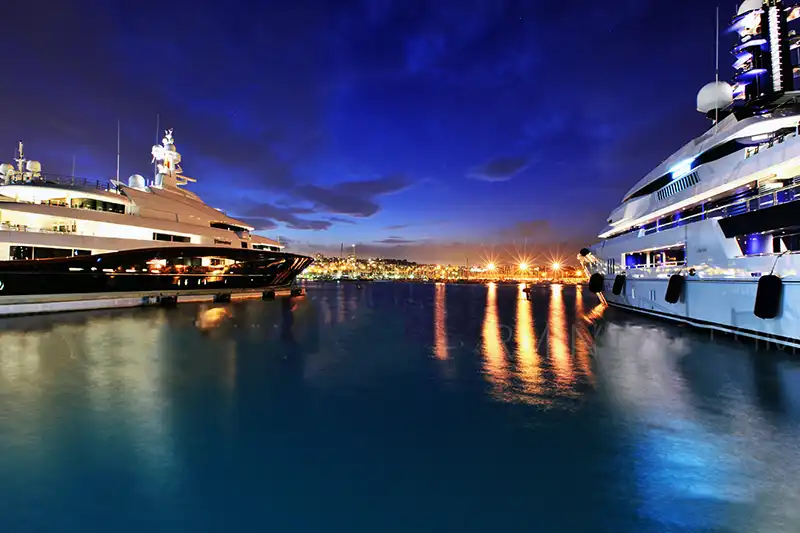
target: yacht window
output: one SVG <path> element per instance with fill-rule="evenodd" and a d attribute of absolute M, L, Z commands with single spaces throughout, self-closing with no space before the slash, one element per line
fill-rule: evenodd
<path fill-rule="evenodd" d="M 230 245 L 232 244 L 231 241 L 222 239 L 215 238 L 214 240 L 214 244 L 221 245 Z"/>
<path fill-rule="evenodd" d="M 69 257 L 73 255 L 73 249 L 67 249 L 44 247 L 40 247 L 38 246 L 33 248 L 34 259 L 44 259 L 60 257 Z"/>
<path fill-rule="evenodd" d="M 235 232 L 244 232 L 249 230 L 243 227 L 238 226 L 220 222 L 211 222 L 209 227 Z"/>
<path fill-rule="evenodd" d="M 247 248 L 248 246 L 246 241 L 241 241 L 241 247 L 243 248 Z"/>
<path fill-rule="evenodd" d="M 767 254 L 773 252 L 773 248 L 772 235 L 766 234 L 754 234 L 737 237 L 738 244 L 743 255 L 747 256 Z"/>
<path fill-rule="evenodd" d="M 626 254 L 624 259 L 626 268 L 637 268 L 641 267 L 646 266 L 647 262 L 647 253 L 641 252 Z"/>
<path fill-rule="evenodd" d="M 76 256 L 91 255 L 91 250 L 86 250 L 76 249 L 74 250 L 73 251 L 73 255 Z"/>
<path fill-rule="evenodd" d="M 170 242 L 175 242 L 188 243 L 191 241 L 190 237 L 183 236 L 170 234 L 160 233 L 153 233 L 153 240 L 159 241 Z"/>
<path fill-rule="evenodd" d="M 625 268 L 632 269 L 649 267 L 670 266 L 682 266 L 686 264 L 686 252 L 684 246 L 681 246 L 649 251 L 650 252 L 638 252 L 628 253 L 624 255 Z"/>
<path fill-rule="evenodd" d="M 792 234 L 775 236 L 773 242 L 774 245 L 773 252 L 780 253 L 787 251 L 794 252 L 800 251 L 800 233 L 796 233 Z"/>
<path fill-rule="evenodd" d="M 71 207 L 81 209 L 87 209 L 99 211 L 119 213 L 121 214 L 125 212 L 125 205 L 116 203 L 84 198 L 75 198 L 71 200 Z"/>
<path fill-rule="evenodd" d="M 253 243 L 252 248 L 256 250 L 275 251 L 275 252 L 280 251 L 280 248 L 276 246 L 269 245 L 263 244 L 254 244 Z"/>
<path fill-rule="evenodd" d="M 9 246 L 9 256 L 11 260 L 28 260 L 33 259 L 33 247 L 29 246 Z"/>

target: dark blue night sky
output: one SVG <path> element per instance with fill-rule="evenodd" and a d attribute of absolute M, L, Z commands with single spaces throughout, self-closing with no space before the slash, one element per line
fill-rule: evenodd
<path fill-rule="evenodd" d="M 212 205 L 292 244 L 291 250 L 331 252 L 356 243 L 361 253 L 441 262 L 523 250 L 573 257 L 579 245 L 592 242 L 608 212 L 640 177 L 709 124 L 695 109 L 696 92 L 714 77 L 715 0 L 643 1 L 434 0 L 120 1 L 80 0 L 73 2 L 6 2 L 0 9 L 5 70 L 1 85 L 0 160 L 12 160 L 17 139 L 24 139 L 28 156 L 42 161 L 45 171 L 69 174 L 76 156 L 76 175 L 106 178 L 115 175 L 117 119 L 122 129 L 121 176 L 151 173 L 150 148 L 156 138 L 156 114 L 162 127 L 173 127 L 185 174 L 199 180 L 191 189 Z M 722 77 L 729 76 L 731 38 L 722 40 Z M 720 1 L 723 25 L 734 16 L 736 1 Z"/>

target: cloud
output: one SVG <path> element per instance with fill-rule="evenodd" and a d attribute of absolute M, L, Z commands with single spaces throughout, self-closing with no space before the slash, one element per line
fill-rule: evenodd
<path fill-rule="evenodd" d="M 253 227 L 257 231 L 271 230 L 276 228 L 279 226 L 272 220 L 264 218 L 252 217 L 237 217 L 236 220 L 238 220 Z"/>
<path fill-rule="evenodd" d="M 294 195 L 313 204 L 319 211 L 365 218 L 375 214 L 381 209 L 376 199 L 381 196 L 399 192 L 408 188 L 412 184 L 405 176 L 397 174 L 370 180 L 341 182 L 330 187 L 323 187 L 315 185 L 305 185 L 297 187 L 293 190 Z"/>
<path fill-rule="evenodd" d="M 420 242 L 420 241 L 406 239 L 399 237 L 392 236 L 387 238 L 375 241 L 374 242 L 379 244 L 392 245 L 401 245 L 414 244 Z"/>
<path fill-rule="evenodd" d="M 527 169 L 528 160 L 524 158 L 514 157 L 499 157 L 491 160 L 481 165 L 470 170 L 467 177 L 471 179 L 490 182 L 498 182 L 507 181 L 511 179 L 521 172 Z"/>
<path fill-rule="evenodd" d="M 305 230 L 325 230 L 329 228 L 334 224 L 327 220 L 311 220 L 298 217 L 297 214 L 310 214 L 314 211 L 303 207 L 281 207 L 265 203 L 261 203 L 255 205 L 244 211 L 244 216 L 239 219 L 248 222 L 261 221 L 261 225 L 268 226 L 271 222 L 273 227 L 266 227 L 263 229 L 272 229 L 278 226 L 274 222 L 280 222 L 292 229 Z"/>
<path fill-rule="evenodd" d="M 390 230 L 397 230 L 409 228 L 410 224 L 399 224 L 397 225 L 393 225 L 387 226 L 383 229 Z"/>
<path fill-rule="evenodd" d="M 336 216 L 332 217 L 328 217 L 327 220 L 333 223 L 341 223 L 352 224 L 356 224 L 356 221 L 353 220 L 340 217 L 334 217 Z"/>
<path fill-rule="evenodd" d="M 506 229 L 501 232 L 504 237 L 517 238 L 546 239 L 550 239 L 555 237 L 549 222 L 543 219 L 537 219 L 518 223 L 511 227 Z"/>

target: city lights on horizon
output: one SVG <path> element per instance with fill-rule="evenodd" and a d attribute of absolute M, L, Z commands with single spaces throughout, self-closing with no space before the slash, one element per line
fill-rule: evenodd
<path fill-rule="evenodd" d="M 531 282 L 553 280 L 569 283 L 581 283 L 587 274 L 579 267 L 566 266 L 562 261 L 551 260 L 539 263 L 526 259 L 504 262 L 497 259 L 485 260 L 478 265 L 471 265 L 466 261 L 462 265 L 442 264 L 419 264 L 406 260 L 370 258 L 357 258 L 354 254 L 348 257 L 327 257 L 317 254 L 314 263 L 300 276 L 306 279 L 330 280 L 365 279 L 439 281 L 491 281 L 506 282 L 510 281 Z"/>

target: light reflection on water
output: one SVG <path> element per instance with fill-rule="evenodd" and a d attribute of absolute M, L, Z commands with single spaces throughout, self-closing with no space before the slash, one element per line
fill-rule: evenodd
<path fill-rule="evenodd" d="M 0 322 L 0 531 L 177 530 L 375 531 L 383 523 L 404 531 L 535 529 L 539 531 L 800 531 L 800 383 L 800 359 L 752 350 L 738 343 L 607 310 L 591 293 L 564 286 L 533 287 L 530 301 L 519 286 L 340 284 L 311 286 L 308 297 L 294 301 L 248 302 L 9 319 Z"/>
<path fill-rule="evenodd" d="M 487 288 L 486 305 L 483 326 L 483 351 L 485 358 L 485 373 L 494 391 L 493 395 L 497 398 L 506 398 L 511 385 L 509 381 L 509 367 L 507 357 L 507 350 L 498 314 L 497 303 L 497 287 L 494 283 L 490 283 Z"/>
<path fill-rule="evenodd" d="M 542 379 L 538 349 L 532 312 L 532 304 L 522 291 L 526 286 L 522 284 L 517 295 L 516 336 L 518 367 L 524 394 L 529 398 L 538 398 L 542 393 L 540 380 Z"/>

